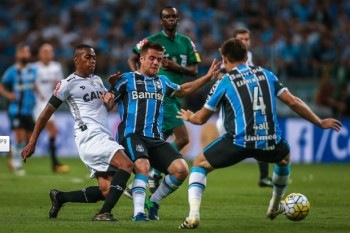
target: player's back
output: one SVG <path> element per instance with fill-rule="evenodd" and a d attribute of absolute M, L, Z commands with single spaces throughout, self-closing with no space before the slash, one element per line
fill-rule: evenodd
<path fill-rule="evenodd" d="M 228 98 L 223 101 L 223 105 L 225 117 L 224 126 L 230 133 L 234 135 L 234 143 L 240 146 L 251 148 L 258 148 L 262 149 L 271 148 L 279 142 L 281 137 L 281 132 L 277 123 L 276 108 L 276 96 L 280 90 L 284 88 L 273 74 L 267 70 L 260 67 L 250 67 L 243 65 L 232 70 L 224 78 L 227 85 L 226 96 Z"/>

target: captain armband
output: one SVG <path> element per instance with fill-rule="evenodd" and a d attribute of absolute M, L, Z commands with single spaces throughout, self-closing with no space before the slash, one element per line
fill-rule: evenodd
<path fill-rule="evenodd" d="M 52 95 L 48 102 L 48 104 L 49 104 L 55 108 L 57 109 L 57 108 L 64 102 L 62 101 L 54 95 Z"/>

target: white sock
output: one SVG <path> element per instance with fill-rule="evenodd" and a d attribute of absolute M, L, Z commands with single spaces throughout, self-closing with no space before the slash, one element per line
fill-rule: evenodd
<path fill-rule="evenodd" d="M 189 215 L 190 218 L 195 218 L 199 219 L 200 217 L 200 208 L 202 196 L 202 194 L 206 186 L 206 177 L 207 173 L 205 169 L 201 167 L 192 167 L 190 173 L 189 179 L 188 198 L 190 208 Z"/>
<path fill-rule="evenodd" d="M 13 161 L 13 165 L 16 171 L 17 170 L 22 169 L 22 163 L 21 152 L 24 148 L 25 147 L 19 144 L 15 143 L 14 143 L 11 148 L 12 157 Z"/>
<path fill-rule="evenodd" d="M 183 183 L 176 179 L 171 175 L 166 175 L 160 185 L 150 198 L 150 201 L 158 203 L 167 196 L 179 188 L 179 186 Z"/>
<path fill-rule="evenodd" d="M 275 209 L 278 208 L 279 204 L 285 193 L 287 187 L 290 174 L 290 165 L 285 166 L 281 166 L 275 165 L 274 167 L 274 171 L 272 177 L 272 182 L 274 183 L 272 199 L 271 198 L 270 206 Z"/>
<path fill-rule="evenodd" d="M 132 193 L 134 208 L 134 216 L 141 212 L 141 213 L 145 213 L 144 207 L 146 195 L 146 185 L 148 181 L 148 178 L 145 176 L 141 174 L 136 174 L 134 180 L 132 184 Z"/>

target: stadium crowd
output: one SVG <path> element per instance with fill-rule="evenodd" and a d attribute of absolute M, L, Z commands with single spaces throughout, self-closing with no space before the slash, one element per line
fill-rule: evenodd
<path fill-rule="evenodd" d="M 190 37 L 195 43 L 202 60 L 199 66 L 199 74 L 203 74 L 209 67 L 212 59 L 220 56 L 218 48 L 221 43 L 231 36 L 234 28 L 243 27 L 250 29 L 253 43 L 250 49 L 254 55 L 254 64 L 264 66 L 279 76 L 282 81 L 310 79 L 321 81 L 320 87 L 333 85 L 335 89 L 339 86 L 349 83 L 350 57 L 350 2 L 345 0 L 234 0 L 205 0 L 199 1 L 181 0 L 177 1 L 125 0 L 46 0 L 40 1 L 2 0 L 0 15 L 0 74 L 12 64 L 16 45 L 21 41 L 30 45 L 35 56 L 39 47 L 46 41 L 54 46 L 56 59 L 61 62 L 67 75 L 75 69 L 71 60 L 71 49 L 81 42 L 95 47 L 99 60 L 95 73 L 103 77 L 118 71 L 128 71 L 127 59 L 131 55 L 133 47 L 140 39 L 160 31 L 158 11 L 165 5 L 172 5 L 178 8 L 182 14 L 178 31 Z M 333 96 L 338 101 L 344 94 L 337 95 L 338 91 L 331 90 L 329 96 Z M 328 98 L 323 97 L 319 104 L 328 105 Z M 205 98 L 206 94 L 197 93 L 197 98 Z M 196 99 L 195 103 L 202 103 Z M 346 96 L 350 95 L 347 89 Z"/>

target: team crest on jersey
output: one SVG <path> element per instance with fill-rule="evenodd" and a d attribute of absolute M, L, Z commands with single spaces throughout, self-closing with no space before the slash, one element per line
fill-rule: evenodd
<path fill-rule="evenodd" d="M 155 86 L 157 92 L 158 91 L 162 89 L 162 87 L 161 83 L 159 79 L 158 79 L 153 82 L 155 82 Z"/>
<path fill-rule="evenodd" d="M 139 144 L 137 144 L 136 147 L 136 151 L 140 152 L 144 152 L 144 148 L 143 145 Z"/>

